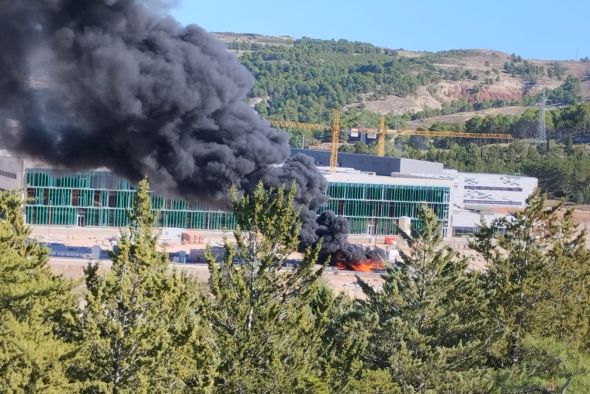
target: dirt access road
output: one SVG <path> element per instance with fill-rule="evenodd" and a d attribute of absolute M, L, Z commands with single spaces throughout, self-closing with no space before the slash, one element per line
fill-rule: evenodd
<path fill-rule="evenodd" d="M 327 285 L 335 291 L 346 295 L 351 298 L 362 298 L 363 296 L 361 289 L 356 282 L 357 276 L 375 288 L 380 288 L 382 281 L 379 273 L 367 273 L 347 271 L 339 271 L 329 266 L 323 274 L 322 278 Z M 74 280 L 81 281 L 83 277 L 83 270 L 91 261 L 81 259 L 51 258 L 48 265 L 52 272 L 63 275 L 65 278 Z M 206 285 L 209 278 L 208 266 L 204 264 L 171 264 L 170 268 L 186 272 L 195 278 L 200 283 Z M 105 260 L 93 262 L 100 265 L 99 272 L 103 273 L 109 270 L 112 262 Z"/>

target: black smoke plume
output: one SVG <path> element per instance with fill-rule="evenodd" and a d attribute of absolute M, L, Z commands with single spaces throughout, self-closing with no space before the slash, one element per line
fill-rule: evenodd
<path fill-rule="evenodd" d="M 222 44 L 196 25 L 184 27 L 169 17 L 155 13 L 154 1 L 124 0 L 0 0 L 0 143 L 10 150 L 39 158 L 49 163 L 70 168 L 106 167 L 132 180 L 138 180 L 146 174 L 153 188 L 162 193 L 219 203 L 224 201 L 228 188 L 233 184 L 247 193 L 261 179 L 268 187 L 296 181 L 298 189 L 297 200 L 302 207 L 303 229 L 301 239 L 307 244 L 317 241 L 315 211 L 325 200 L 326 181 L 307 156 L 290 157 L 287 136 L 273 128 L 243 101 L 253 84 L 253 77 Z M 332 234 L 333 242 L 339 242 L 339 234 Z"/>
<path fill-rule="evenodd" d="M 320 254 L 320 259 L 336 259 L 345 264 L 352 264 L 360 260 L 379 260 L 383 261 L 385 258 L 385 252 L 379 248 L 372 249 L 368 248 L 364 248 L 360 245 L 354 244 L 348 242 L 349 225 L 346 219 L 337 215 L 331 211 L 325 211 L 318 216 L 316 222 L 318 226 L 316 234 L 323 239 L 324 244 Z"/>
<path fill-rule="evenodd" d="M 22 1 L 0 0 L 0 51 L 2 107 L 5 116 L 17 120 L 20 126 L 2 137 L 9 148 L 41 158 L 49 162 L 75 168 L 105 166 L 135 181 L 147 174 L 152 184 L 160 191 L 214 201 L 220 198 L 233 183 L 239 187 L 256 171 L 289 159 L 289 150 L 285 135 L 274 130 L 242 101 L 253 82 L 252 77 L 222 45 L 197 26 L 181 27 L 173 19 L 152 14 L 143 3 L 135 0 L 32 0 Z"/>

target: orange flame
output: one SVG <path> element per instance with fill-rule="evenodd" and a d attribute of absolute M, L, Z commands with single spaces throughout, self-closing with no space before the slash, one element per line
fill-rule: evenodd
<path fill-rule="evenodd" d="M 382 270 L 384 267 L 383 262 L 379 260 L 362 259 L 356 261 L 352 263 L 344 263 L 339 261 L 335 263 L 335 267 L 340 270 L 350 270 L 358 272 L 370 272 L 376 270 Z"/>

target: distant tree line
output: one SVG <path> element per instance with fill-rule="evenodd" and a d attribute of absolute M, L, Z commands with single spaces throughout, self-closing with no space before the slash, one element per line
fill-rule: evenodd
<path fill-rule="evenodd" d="M 495 133 L 510 133 L 516 138 L 534 138 L 538 136 L 541 119 L 540 114 L 538 109 L 527 109 L 522 115 L 491 115 L 483 117 L 474 117 L 469 119 L 462 125 L 456 125 L 460 128 L 470 132 Z M 545 127 L 550 136 L 558 135 L 562 137 L 569 135 L 586 134 L 590 133 L 590 103 L 584 103 L 546 111 L 545 114 Z"/>
<path fill-rule="evenodd" d="M 542 66 L 538 66 L 523 59 L 519 55 L 511 54 L 510 61 L 505 63 L 503 68 L 506 73 L 510 74 L 514 77 L 519 76 L 523 78 L 532 84 L 537 83 L 538 79 L 546 75 L 551 78 L 561 79 L 566 75 L 568 68 L 560 63 L 558 62 L 553 62 L 546 68 Z"/>
<path fill-rule="evenodd" d="M 537 83 L 538 79 L 542 77 L 545 73 L 544 67 L 536 65 L 527 61 L 521 61 L 520 59 L 516 61 L 513 60 L 504 64 L 504 71 L 512 76 L 512 77 L 519 76 L 523 78 L 530 83 L 533 84 Z"/>

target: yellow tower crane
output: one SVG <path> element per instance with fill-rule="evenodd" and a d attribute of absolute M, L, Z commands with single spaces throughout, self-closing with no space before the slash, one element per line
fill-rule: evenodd
<path fill-rule="evenodd" d="M 330 169 L 333 170 L 337 167 L 337 161 L 339 142 L 340 129 L 339 120 L 339 110 L 333 110 L 332 115 L 330 154 Z M 283 129 L 294 129 L 315 130 L 324 131 L 329 128 L 326 125 L 317 123 L 305 123 L 292 121 L 274 120 L 269 120 L 272 126 Z"/>
<path fill-rule="evenodd" d="M 419 136 L 435 138 L 459 138 L 482 139 L 492 139 L 511 140 L 513 139 L 512 135 L 503 133 L 475 133 L 455 131 L 437 131 L 423 130 L 401 129 L 385 129 L 383 123 L 383 118 L 379 129 L 367 128 L 350 128 L 351 132 L 373 134 L 377 134 L 377 156 L 384 156 L 385 137 L 388 135 L 394 139 L 398 136 Z"/>
<path fill-rule="evenodd" d="M 276 120 L 268 120 L 272 126 L 281 129 L 295 129 L 316 130 L 323 131 L 328 128 L 326 125 L 317 123 L 305 123 L 292 121 Z"/>
<path fill-rule="evenodd" d="M 434 138 L 460 138 L 483 139 L 490 139 L 513 140 L 512 135 L 500 133 L 473 133 L 454 131 L 427 131 L 407 129 L 385 129 L 385 119 L 382 115 L 379 129 L 369 128 L 351 128 L 350 132 L 377 134 L 377 156 L 384 156 L 385 152 L 385 138 L 389 135 L 393 139 L 399 136 L 420 136 Z M 331 130 L 332 134 L 331 143 L 330 167 L 333 171 L 337 166 L 337 157 L 338 153 L 340 129 L 339 118 L 339 110 L 333 110 L 332 124 Z M 312 123 L 304 123 L 289 121 L 280 121 L 270 120 L 271 125 L 278 128 L 289 129 L 324 130 L 330 128 L 324 124 Z"/>

